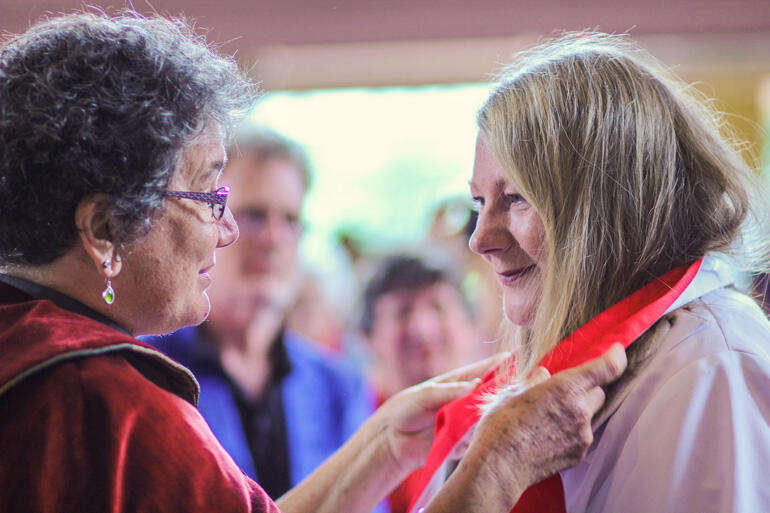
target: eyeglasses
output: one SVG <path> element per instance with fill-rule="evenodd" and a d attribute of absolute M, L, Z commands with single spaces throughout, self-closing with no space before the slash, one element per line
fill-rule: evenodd
<path fill-rule="evenodd" d="M 220 220 L 224 215 L 226 208 L 226 201 L 231 189 L 229 186 L 222 186 L 214 192 L 207 193 L 201 192 L 195 192 L 177 191 L 167 190 L 163 192 L 168 196 L 194 200 L 204 202 L 209 204 L 212 210 L 212 215 L 215 220 Z"/>

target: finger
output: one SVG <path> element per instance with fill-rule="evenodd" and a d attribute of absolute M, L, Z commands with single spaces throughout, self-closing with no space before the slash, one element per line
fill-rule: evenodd
<path fill-rule="evenodd" d="M 596 386 L 608 384 L 618 378 L 622 374 L 626 367 L 627 361 L 625 350 L 621 344 L 614 344 L 611 348 L 601 356 L 572 369 L 563 372 L 565 375 L 569 374 L 569 378 L 574 384 L 587 390 Z"/>
<path fill-rule="evenodd" d="M 549 371 L 544 367 L 540 366 L 535 369 L 530 375 L 526 382 L 527 387 L 532 387 L 541 383 L 547 380 L 551 376 Z"/>
<path fill-rule="evenodd" d="M 591 418 L 599 410 L 604 403 L 606 398 L 604 390 L 600 387 L 597 386 L 587 391 L 585 397 L 585 401 L 588 408 Z"/>
<path fill-rule="evenodd" d="M 440 375 L 432 379 L 438 382 L 467 381 L 482 376 L 492 369 L 501 364 L 504 360 L 510 356 L 510 353 L 498 353 L 490 357 Z"/>
<path fill-rule="evenodd" d="M 424 409 L 437 410 L 446 403 L 464 396 L 473 391 L 480 382 L 479 380 L 473 380 L 469 381 L 459 381 L 447 383 L 427 383 L 421 386 L 420 402 Z"/>

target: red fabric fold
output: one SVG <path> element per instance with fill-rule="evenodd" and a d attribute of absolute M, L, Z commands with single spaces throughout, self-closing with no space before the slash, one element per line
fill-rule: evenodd
<path fill-rule="evenodd" d="M 676 268 L 638 290 L 593 318 L 563 340 L 541 360 L 540 365 L 546 368 L 553 374 L 586 362 L 605 353 L 613 343 L 619 342 L 627 347 L 658 320 L 692 282 L 703 260 L 699 260 L 691 265 Z M 446 405 L 438 411 L 433 443 L 425 464 L 417 494 L 412 499 L 411 512 L 435 473 L 449 456 L 453 449 L 480 417 L 479 406 L 487 394 L 494 391 L 498 384 L 496 376 L 505 374 L 495 371 L 488 372 L 482 379 L 482 384 L 469 394 Z M 527 489 L 511 513 L 560 513 L 565 511 L 564 496 L 560 476 L 557 474 Z"/>
<path fill-rule="evenodd" d="M 263 513 L 281 513 L 266 494 L 240 470 L 214 436 L 194 405 L 198 386 L 190 373 L 182 370 L 158 352 L 131 337 L 84 316 L 61 309 L 51 302 L 32 298 L 0 282 L 0 512 L 154 513 L 228 511 Z"/>

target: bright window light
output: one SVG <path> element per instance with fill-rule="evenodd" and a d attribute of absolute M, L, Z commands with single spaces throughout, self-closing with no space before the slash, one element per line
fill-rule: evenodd
<path fill-rule="evenodd" d="M 385 251 L 390 247 L 414 243 L 424 237 L 431 214 L 439 202 L 448 198 L 468 196 L 468 181 L 471 175 L 476 134 L 475 114 L 488 94 L 488 84 L 367 89 L 347 89 L 267 93 L 256 106 L 249 119 L 267 126 L 295 140 L 307 149 L 313 169 L 313 181 L 305 206 L 304 217 L 308 230 L 302 246 L 305 259 L 314 267 L 328 267 L 334 258 L 336 235 L 342 232 L 350 233 L 363 242 L 369 251 Z"/>

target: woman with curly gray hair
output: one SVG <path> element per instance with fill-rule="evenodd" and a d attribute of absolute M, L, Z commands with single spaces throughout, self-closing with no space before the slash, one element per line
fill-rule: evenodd
<path fill-rule="evenodd" d="M 0 511 L 134 511 L 278 511 L 258 485 L 243 474 L 219 444 L 195 407 L 199 386 L 189 371 L 133 337 L 139 334 L 163 333 L 203 321 L 210 311 L 207 293 L 216 250 L 235 242 L 239 231 L 226 204 L 229 188 L 218 181 L 226 159 L 224 142 L 233 119 L 250 105 L 256 92 L 231 60 L 218 56 L 183 23 L 128 14 L 117 17 L 78 14 L 51 19 L 0 45 L 0 413 Z M 598 385 L 615 377 L 625 365 L 622 352 L 615 351 L 578 371 L 551 378 L 521 400 L 512 400 L 492 413 L 456 474 L 457 485 L 427 511 L 444 512 L 466 502 L 475 504 L 466 511 L 500 510 L 544 469 L 555 471 L 578 458 L 587 446 L 588 419 L 603 401 Z M 421 384 L 389 400 L 328 462 L 280 501 L 285 511 L 368 511 L 426 454 L 436 408 L 473 388 L 473 378 L 491 364 L 487 362 Z M 547 423 L 553 428 L 522 448 L 516 443 L 527 430 L 509 430 L 512 421 L 524 426 Z M 564 403 L 567 391 L 585 400 Z M 511 474 L 516 462 L 517 479 L 494 480 Z"/>

